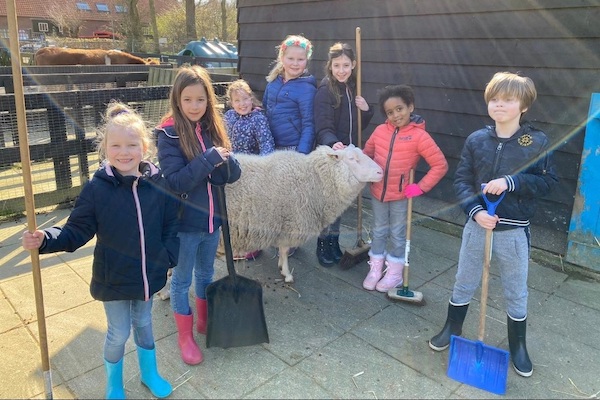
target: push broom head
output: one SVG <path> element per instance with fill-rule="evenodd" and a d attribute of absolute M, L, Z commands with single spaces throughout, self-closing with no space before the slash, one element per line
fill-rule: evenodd
<path fill-rule="evenodd" d="M 365 245 L 363 246 L 358 246 L 352 249 L 346 250 L 343 255 L 340 261 L 339 265 L 341 270 L 348 270 L 356 265 L 365 261 L 369 258 L 368 253 L 371 246 Z"/>
<path fill-rule="evenodd" d="M 406 287 L 402 287 L 398 288 L 394 288 L 390 289 L 387 293 L 388 298 L 392 300 L 398 301 L 402 301 L 422 305 L 424 305 L 424 301 L 422 292 L 410 290 Z"/>

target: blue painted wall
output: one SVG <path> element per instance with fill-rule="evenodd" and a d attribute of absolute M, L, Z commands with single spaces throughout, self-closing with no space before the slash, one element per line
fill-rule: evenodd
<path fill-rule="evenodd" d="M 592 93 L 582 155 L 579 179 L 569 231 L 568 238 L 567 261 L 600 271 L 600 93 Z"/>

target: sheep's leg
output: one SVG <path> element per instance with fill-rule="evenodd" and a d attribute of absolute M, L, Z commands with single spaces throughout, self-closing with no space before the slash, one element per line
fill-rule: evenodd
<path fill-rule="evenodd" d="M 279 254 L 278 261 L 278 266 L 280 270 L 281 275 L 283 276 L 286 283 L 293 283 L 294 281 L 293 276 L 289 270 L 288 257 L 289 247 L 278 247 Z"/>

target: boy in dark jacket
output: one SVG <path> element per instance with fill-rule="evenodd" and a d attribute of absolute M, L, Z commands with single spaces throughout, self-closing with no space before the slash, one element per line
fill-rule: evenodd
<path fill-rule="evenodd" d="M 456 194 L 463 210 L 469 216 L 464 228 L 455 284 L 448 308 L 447 320 L 441 332 L 428 342 L 432 350 L 441 351 L 449 346 L 451 335 L 460 335 L 469 303 L 482 277 L 485 229 L 494 229 L 492 253 L 501 275 L 506 305 L 509 347 L 513 366 L 518 375 L 529 377 L 534 371 L 526 347 L 527 300 L 528 296 L 527 280 L 530 245 L 530 219 L 534 214 L 537 199 L 550 193 L 558 180 L 550 161 L 548 140 L 545 134 L 528 123 L 521 124 L 521 117 L 535 101 L 537 94 L 532 79 L 507 72 L 498 72 L 486 86 L 484 95 L 490 117 L 495 121 L 495 126 L 488 126 L 471 134 L 466 140 L 456 172 L 454 186 Z M 488 215 L 483 196 L 501 196 L 505 192 L 505 196 L 496 209 L 496 215 Z"/>

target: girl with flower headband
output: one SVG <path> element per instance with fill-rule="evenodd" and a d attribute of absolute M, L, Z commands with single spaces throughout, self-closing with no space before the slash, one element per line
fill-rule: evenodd
<path fill-rule="evenodd" d="M 277 150 L 292 150 L 307 154 L 314 149 L 315 134 L 313 118 L 313 101 L 316 90 L 316 79 L 307 71 L 307 65 L 313 50 L 311 42 L 301 35 L 289 35 L 278 47 L 278 54 L 275 65 L 266 78 L 268 82 L 263 98 L 263 103 Z"/>
<path fill-rule="evenodd" d="M 177 201 L 168 194 L 168 185 L 160 170 L 148 160 L 153 153 L 154 141 L 142 117 L 126 104 L 114 101 L 108 105 L 105 115 L 105 123 L 98 135 L 98 149 L 102 164 L 93 177 L 83 188 L 73 210 L 64 226 L 23 233 L 22 246 L 27 250 L 38 249 L 40 253 L 71 252 L 81 247 L 96 236 L 90 291 L 93 298 L 102 302 L 107 320 L 107 329 L 103 353 L 107 381 L 105 399 L 125 399 L 123 375 L 125 345 L 132 329 L 137 351 L 141 381 L 155 397 L 164 398 L 171 394 L 173 386 L 158 373 L 151 315 L 153 295 L 165 285 L 168 268 L 177 265 L 179 242 L 177 235 Z"/>

